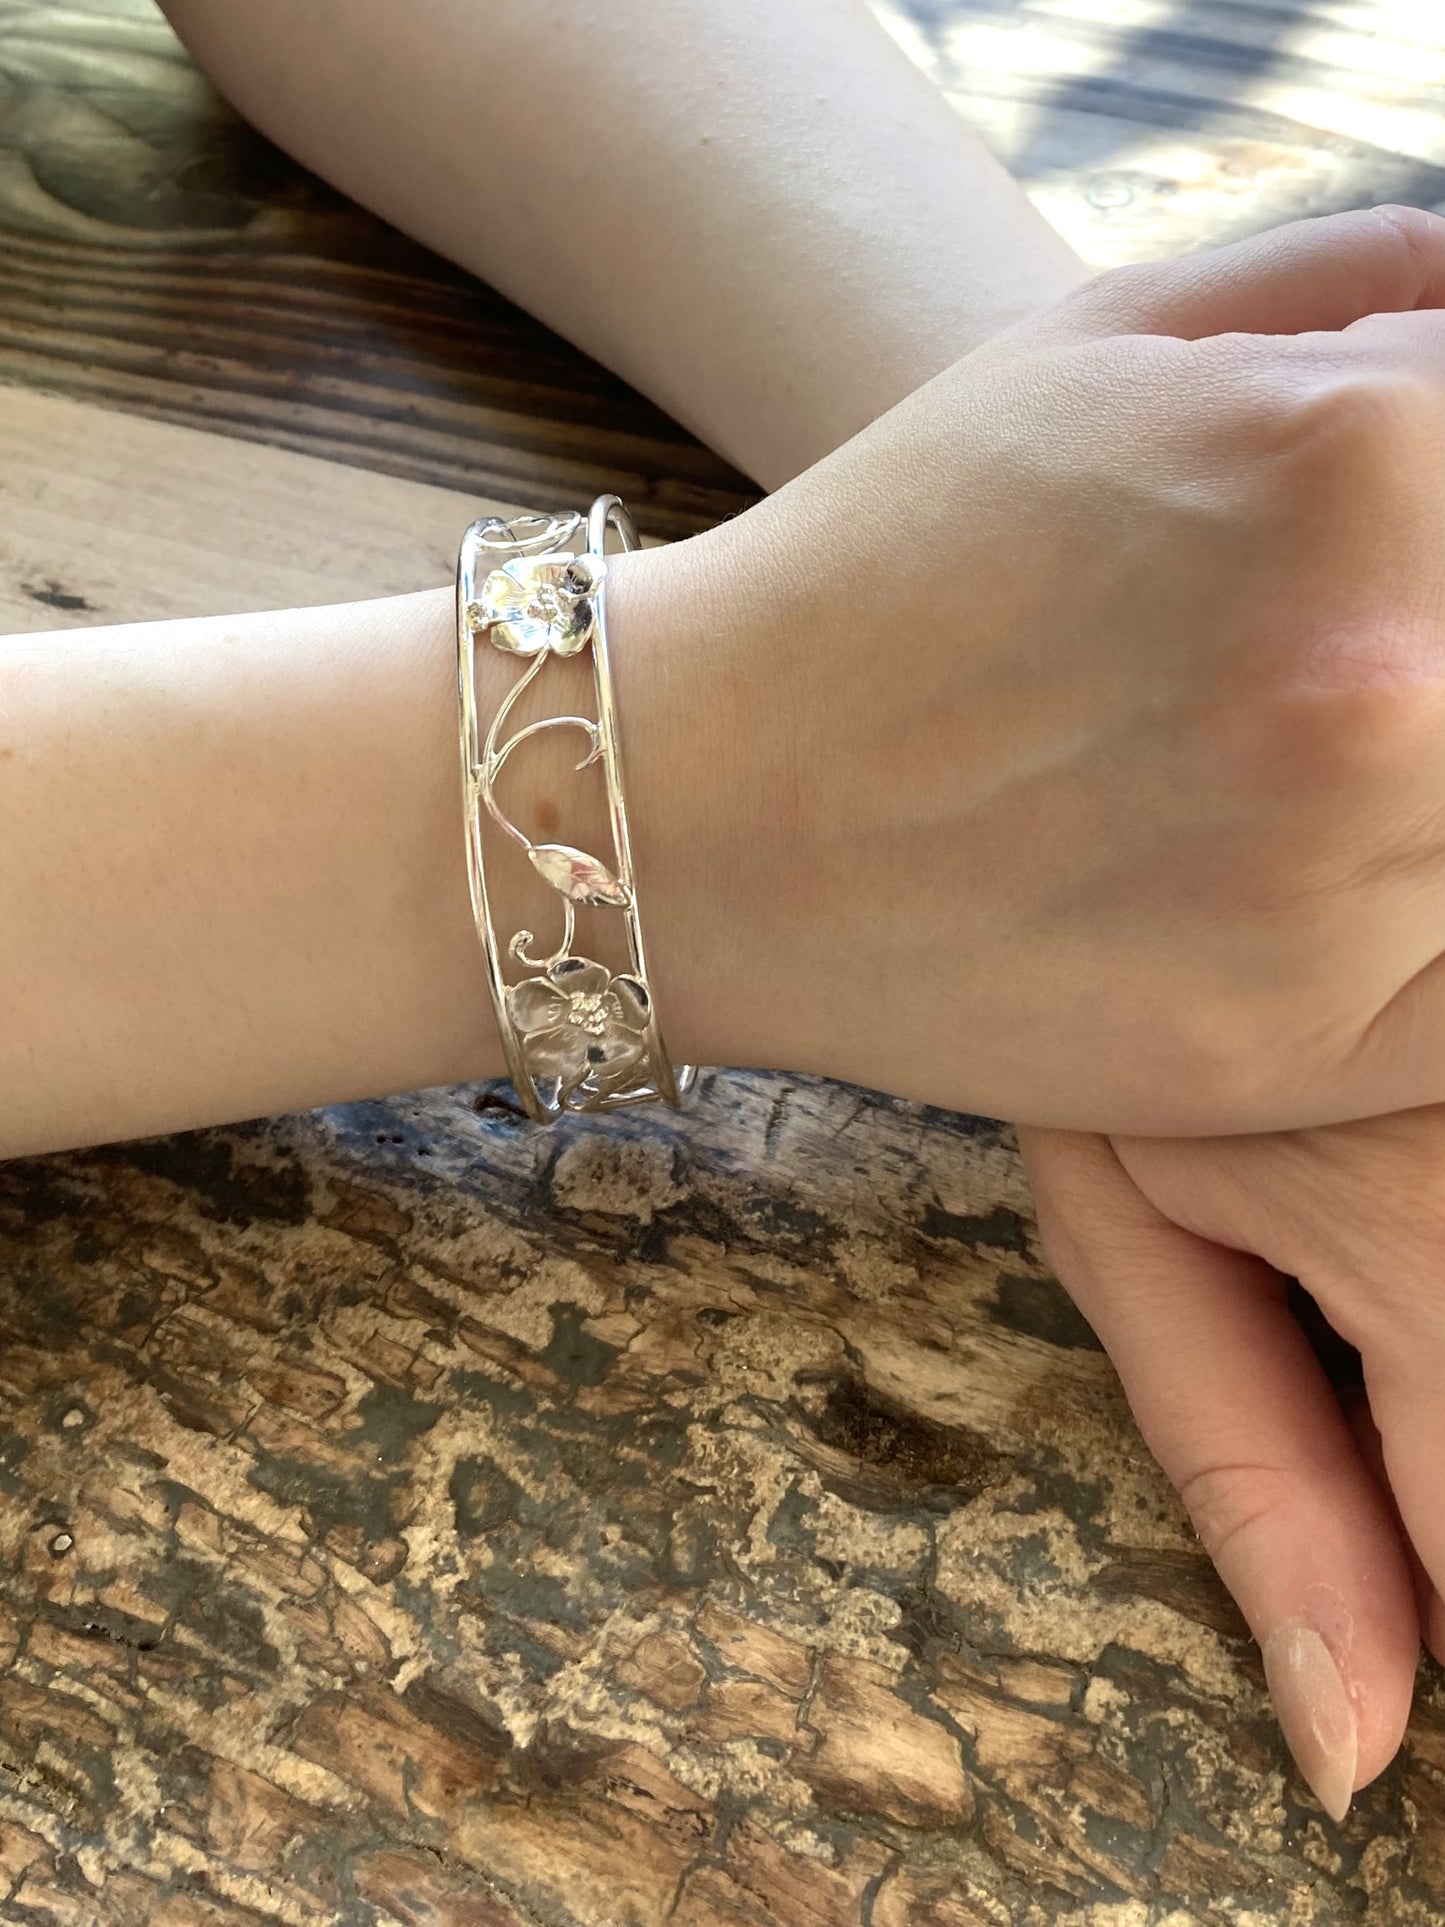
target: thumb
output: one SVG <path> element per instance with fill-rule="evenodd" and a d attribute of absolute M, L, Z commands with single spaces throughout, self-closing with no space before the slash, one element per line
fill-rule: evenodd
<path fill-rule="evenodd" d="M 1384 206 L 1291 223 L 1231 245 L 1169 261 L 1108 271 L 1083 284 L 1053 311 L 1061 330 L 1077 334 L 1150 333 L 1193 339 L 1224 333 L 1286 334 L 1341 330 L 1368 315 L 1445 307 L 1445 218 L 1406 206 Z"/>
<path fill-rule="evenodd" d="M 1059 1276 L 1097 1331 L 1117 1369 L 1146 1440 L 1182 1496 L 1202 1540 L 1260 1643 L 1268 1683 L 1284 1732 L 1305 1779 L 1332 1818 L 1342 1819 L 1354 1789 L 1380 1773 L 1399 1746 L 1409 1711 L 1419 1649 L 1419 1621 L 1407 1554 L 1390 1506 L 1362 1459 L 1332 1389 L 1287 1302 L 1285 1280 L 1258 1259 L 1199 1238 L 1165 1219 L 1133 1185 L 1105 1139 L 1070 1134 L 1021 1132 L 1044 1240 Z"/>

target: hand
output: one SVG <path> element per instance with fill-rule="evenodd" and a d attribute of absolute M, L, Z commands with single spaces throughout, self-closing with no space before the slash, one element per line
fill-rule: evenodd
<path fill-rule="evenodd" d="M 640 875 L 672 879 L 657 977 L 681 1054 L 818 1071 L 940 1103 L 1057 1125 L 1163 1132 L 1258 1129 L 1360 1115 L 1445 1096 L 1445 982 L 1439 962 L 1445 880 L 1445 554 L 1435 536 L 1445 519 L 1445 316 L 1415 310 L 1445 299 L 1445 221 L 1401 210 L 1304 223 L 1215 254 L 1104 277 L 968 357 L 753 511 L 618 573 L 613 621 L 623 662 L 639 626 L 670 682 L 645 698 Z M 660 774 L 682 744 L 697 760 Z"/>
<path fill-rule="evenodd" d="M 1445 1305 L 1439 1289 L 1439 1255 L 1445 1247 L 1445 1107 L 1360 1123 L 1281 1135 L 1179 1142 L 1025 1132 L 1021 1137 L 1049 1258 L 1114 1359 L 1145 1437 L 1183 1497 L 1202 1539 L 1263 1647 L 1267 1675 L 1287 1738 L 1320 1801 L 1335 1818 L 1395 1754 L 1408 1714 L 1422 1627 L 1434 1653 L 1445 1658 L 1445 1513 L 1438 1496 L 1445 1449 Z M 1334 1328 L 1361 1352 L 1367 1395 L 1347 1418 L 1285 1297 L 1291 1275 L 1310 1290 Z"/>

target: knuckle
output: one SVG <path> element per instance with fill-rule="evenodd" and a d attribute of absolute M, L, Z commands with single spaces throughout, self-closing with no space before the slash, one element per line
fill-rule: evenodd
<path fill-rule="evenodd" d="M 1394 203 L 1385 203 L 1366 208 L 1348 210 L 1316 217 L 1318 235 L 1327 240 L 1333 253 L 1343 261 L 1355 256 L 1368 256 L 1378 259 L 1381 246 L 1399 256 L 1399 263 L 1410 277 L 1436 269 L 1445 250 L 1445 219 L 1418 207 Z"/>
<path fill-rule="evenodd" d="M 1373 795 L 1384 781 L 1396 793 L 1422 732 L 1438 712 L 1419 673 L 1407 672 L 1404 659 L 1416 653 L 1407 638 L 1393 641 L 1382 626 L 1326 626 L 1322 623 L 1285 645 L 1274 681 L 1255 718 L 1262 758 L 1270 758 L 1269 785 L 1300 804 L 1313 797 L 1320 837 L 1340 827 L 1335 819 L 1346 802 L 1358 802 L 1362 785 Z"/>
<path fill-rule="evenodd" d="M 1375 232 L 1382 230 L 1400 246 L 1412 264 L 1434 268 L 1445 255 L 1445 218 L 1436 213 L 1406 204 L 1385 203 L 1364 211 L 1364 218 L 1373 224 Z"/>
<path fill-rule="evenodd" d="M 1237 814 L 1233 824 L 1250 823 L 1249 837 L 1231 836 L 1228 847 L 1234 864 L 1226 883 L 1233 898 L 1266 916 L 1297 898 L 1310 862 L 1343 857 L 1394 823 L 1403 828 L 1402 803 L 1418 766 L 1420 745 L 1428 745 L 1434 704 L 1420 701 L 1418 686 L 1388 668 L 1385 637 L 1371 630 L 1348 631 L 1300 612 L 1288 633 L 1278 628 L 1218 698 L 1196 716 L 1199 761 L 1224 773 Z"/>
<path fill-rule="evenodd" d="M 1238 1542 L 1263 1529 L 1287 1513 L 1298 1490 L 1298 1483 L 1285 1468 L 1246 1462 L 1210 1462 L 1178 1484 L 1179 1495 L 1207 1552 L 1217 1564 Z"/>
<path fill-rule="evenodd" d="M 1099 296 L 1130 294 L 1155 288 L 1160 276 L 1160 264 L 1153 262 L 1131 262 L 1118 264 L 1096 275 L 1091 283 L 1085 283 L 1085 289 L 1092 287 Z"/>
<path fill-rule="evenodd" d="M 1400 454 L 1419 444 L 1422 428 L 1433 425 L 1440 411 L 1439 391 L 1423 369 L 1404 363 L 1370 359 L 1359 353 L 1331 362 L 1324 359 L 1300 373 L 1282 360 L 1281 375 L 1264 397 L 1261 418 L 1268 453 L 1292 461 L 1296 484 L 1317 490 L 1336 482 L 1348 485 L 1351 498 L 1357 500 L 1371 481 L 1390 482 L 1398 473 Z"/>
<path fill-rule="evenodd" d="M 1058 305 L 1059 311 L 1072 316 L 1078 321 L 1100 324 L 1129 317 L 1147 308 L 1160 283 L 1160 264 L 1146 262 L 1121 264 L 1098 272 L 1069 292 Z"/>
<path fill-rule="evenodd" d="M 1242 720 L 1285 781 L 1374 773 L 1416 741 L 1422 727 L 1437 728 L 1445 675 L 1440 626 L 1422 577 L 1399 566 L 1432 510 L 1419 478 L 1435 461 L 1423 449 L 1441 435 L 1441 401 L 1414 370 L 1390 367 L 1353 367 L 1313 382 L 1277 403 L 1266 436 L 1260 538 L 1269 557 L 1269 633 L 1254 662 L 1252 714 Z"/>
<path fill-rule="evenodd" d="M 1251 981 L 1217 981 L 1194 999 L 1194 1009 L 1177 1019 L 1184 1058 L 1179 1070 L 1202 1113 L 1239 1120 L 1237 1130 L 1267 1128 L 1283 1094 L 1309 1074 L 1312 1054 L 1306 1039 L 1295 1036 L 1302 997 L 1312 987 L 1300 982 L 1288 959 L 1273 959 L 1269 988 L 1258 986 L 1262 966 L 1239 973 Z M 1245 896 L 1269 903 L 1278 916 L 1279 880 L 1262 870 L 1242 884 Z"/>
<path fill-rule="evenodd" d="M 1255 720 L 1262 780 L 1317 843 L 1384 835 L 1404 848 L 1416 841 L 1411 825 L 1430 832 L 1434 813 L 1427 782 L 1445 702 L 1445 664 L 1432 629 L 1380 599 L 1372 603 L 1366 598 L 1351 612 L 1317 611 L 1314 620 L 1284 640 L 1277 668 Z"/>

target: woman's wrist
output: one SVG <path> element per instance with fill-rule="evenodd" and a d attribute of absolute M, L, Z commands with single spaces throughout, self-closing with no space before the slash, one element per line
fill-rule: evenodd
<path fill-rule="evenodd" d="M 504 1075 L 505 1066 L 468 897 L 458 744 L 453 593 L 449 588 L 370 603 L 10 639 L 2 644 L 7 706 L 1 743 L 0 979 L 7 987 L 7 1021 L 0 1033 L 0 1157 L 143 1135 L 430 1085 Z M 732 735 L 719 603 L 700 578 L 698 547 L 689 543 L 612 558 L 609 623 L 643 924 L 663 1034 L 676 1061 L 724 1062 L 743 1055 L 751 988 L 733 943 L 745 888 L 746 776 L 722 746 Z M 610 833 L 599 769 L 578 773 L 575 731 L 535 736 L 507 768 L 503 802 L 527 833 L 606 854 Z M 527 923 L 550 945 L 557 902 L 505 839 L 496 839 L 496 913 L 505 934 Z M 591 714 L 591 672 L 583 658 L 548 664 L 556 713 Z M 479 702 L 490 715 L 515 680 L 516 658 L 478 651 Z"/>
<path fill-rule="evenodd" d="M 674 1063 L 751 1063 L 749 1011 L 757 993 L 750 938 L 755 919 L 750 854 L 748 743 L 742 735 L 726 628 L 735 598 L 719 592 L 703 537 L 609 559 L 608 620 L 639 905 L 659 1025 Z M 544 798 L 556 795 L 557 772 L 541 785 Z"/>
<path fill-rule="evenodd" d="M 830 974 L 840 967 L 833 933 L 866 912 L 866 900 L 853 893 L 832 824 L 844 816 L 839 791 L 853 776 L 831 755 L 828 717 L 853 706 L 846 652 L 834 649 L 841 616 L 826 594 L 828 559 L 807 523 L 775 499 L 703 535 L 622 558 L 609 580 L 609 627 L 619 699 L 638 886 L 659 1020 L 675 1062 L 849 1071 L 830 1032 Z"/>
<path fill-rule="evenodd" d="M 752 992 L 744 989 L 745 927 L 751 924 L 744 750 L 756 731 L 740 730 L 722 633 L 735 598 L 710 580 L 702 542 L 608 555 L 605 593 L 623 790 L 628 812 L 638 914 L 647 953 L 647 973 L 665 1045 L 674 1064 L 734 1062 L 745 1057 Z M 547 721 L 597 715 L 591 656 L 549 654 L 540 666 L 481 640 L 473 657 L 480 731 L 511 698 L 506 734 L 520 730 L 528 739 L 504 764 L 492 795 L 513 836 L 483 811 L 481 826 L 488 906 L 508 982 L 529 974 L 511 955 L 516 940 L 532 958 L 553 955 L 565 936 L 561 899 L 537 876 L 528 846 L 563 844 L 614 871 L 617 863 L 602 763 L 588 760 L 576 729 L 539 727 Z M 622 920 L 615 910 L 578 905 L 568 951 L 619 971 L 631 969 Z M 499 1069 L 490 1050 L 496 1024 L 484 987 L 474 1015 L 490 1037 L 481 1075 Z M 471 1047 L 456 1059 L 478 1075 Z M 479 937 L 469 928 L 465 948 L 478 956 Z"/>

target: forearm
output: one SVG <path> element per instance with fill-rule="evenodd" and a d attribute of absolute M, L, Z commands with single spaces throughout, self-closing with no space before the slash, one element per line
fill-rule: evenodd
<path fill-rule="evenodd" d="M 483 1063 L 459 1026 L 466 1010 L 465 885 L 457 860 L 458 777 L 442 755 L 447 718 L 446 597 L 430 595 L 368 605 L 13 638 L 0 642 L 0 902 L 0 980 L 7 989 L 0 1038 L 0 1152 L 7 1154 L 277 1110 L 298 1102 L 409 1086 Z"/>
<path fill-rule="evenodd" d="M 212 78 L 261 129 L 335 184 L 498 287 L 656 399 L 670 413 L 770 488 L 820 456 L 1009 320 L 1056 297 L 1084 275 L 1083 266 L 858 0 L 730 0 L 726 6 L 676 0 L 412 0 L 404 11 L 385 0 L 165 0 L 166 10 Z"/>

